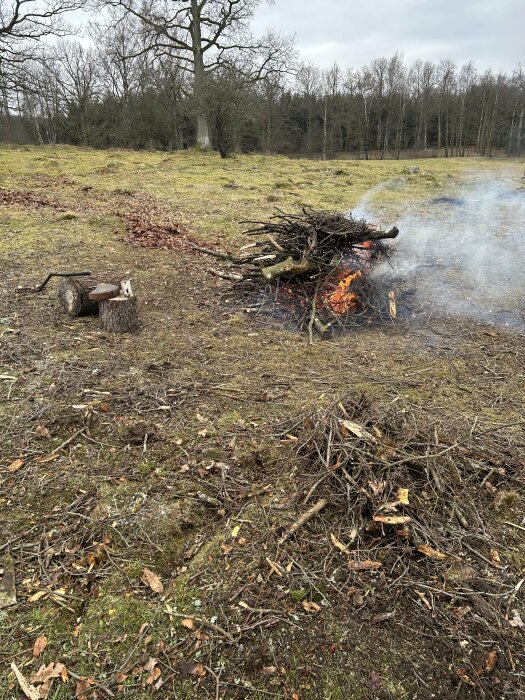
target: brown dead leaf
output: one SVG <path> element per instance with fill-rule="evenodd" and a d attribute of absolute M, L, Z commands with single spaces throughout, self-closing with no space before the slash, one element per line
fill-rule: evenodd
<path fill-rule="evenodd" d="M 391 525 L 401 525 L 409 523 L 413 520 L 410 516 L 393 516 L 373 515 L 373 521 Z"/>
<path fill-rule="evenodd" d="M 29 597 L 27 602 L 31 603 L 36 602 L 42 598 L 46 597 L 48 595 L 48 591 L 46 590 L 41 590 L 36 592 L 36 593 Z"/>
<path fill-rule="evenodd" d="M 159 577 L 148 568 L 144 568 L 141 580 L 147 585 L 156 593 L 163 593 L 164 587 Z"/>
<path fill-rule="evenodd" d="M 60 455 L 60 454 L 55 452 L 49 454 L 38 457 L 35 461 L 40 464 L 46 463 L 59 459 Z"/>
<path fill-rule="evenodd" d="M 493 562 L 500 563 L 501 561 L 500 555 L 496 549 L 491 549 L 491 558 Z"/>
<path fill-rule="evenodd" d="M 48 439 L 52 436 L 50 432 L 46 427 L 41 425 L 37 425 L 35 429 L 35 431 L 40 437 L 44 439 Z"/>
<path fill-rule="evenodd" d="M 45 649 L 47 645 L 47 636 L 41 635 L 36 639 L 33 650 L 33 657 L 38 658 Z"/>
<path fill-rule="evenodd" d="M 468 684 L 472 686 L 475 686 L 475 684 L 467 674 L 464 668 L 459 668 L 457 670 L 456 668 L 456 673 L 461 680 Z"/>
<path fill-rule="evenodd" d="M 312 613 L 316 613 L 320 611 L 321 610 L 320 606 L 316 603 L 312 601 L 306 601 L 306 600 L 302 602 L 302 606 L 305 611 Z"/>
<path fill-rule="evenodd" d="M 65 669 L 65 665 L 59 662 L 57 663 L 52 662 L 47 665 L 41 665 L 37 672 L 33 675 L 31 679 L 33 683 L 45 683 L 50 680 L 54 678 L 58 678 L 62 676 L 62 674 Z"/>
<path fill-rule="evenodd" d="M 17 471 L 23 466 L 25 462 L 21 459 L 18 459 L 14 461 L 7 467 L 7 472 L 13 473 Z"/>
<path fill-rule="evenodd" d="M 181 621 L 181 625 L 186 628 L 190 630 L 194 630 L 195 624 L 194 619 L 190 618 L 186 618 Z"/>
<path fill-rule="evenodd" d="M 440 560 L 445 560 L 448 558 L 446 554 L 438 550 L 434 549 L 428 545 L 422 544 L 417 546 L 418 551 L 426 556 Z"/>
<path fill-rule="evenodd" d="M 525 624 L 522 619 L 518 611 L 519 610 L 513 610 L 513 618 L 509 620 L 509 624 L 513 627 L 517 628 L 521 628 L 525 627 Z"/>
<path fill-rule="evenodd" d="M 484 652 L 482 659 L 482 664 L 481 668 L 477 672 L 479 674 L 483 672 L 490 673 L 493 669 L 497 659 L 497 651 L 492 651 L 490 652 Z"/>
<path fill-rule="evenodd" d="M 205 668 L 202 664 L 198 663 L 191 668 L 190 674 L 199 677 L 205 677 L 207 672 Z"/>
<path fill-rule="evenodd" d="M 375 570 L 380 568 L 384 565 L 381 562 L 368 560 L 358 561 L 352 560 L 348 562 L 348 566 L 351 570 L 358 571 Z"/>
<path fill-rule="evenodd" d="M 84 694 L 96 683 L 93 679 L 85 677 L 81 677 L 78 681 L 76 686 L 75 697 L 79 700 L 87 700 L 88 695 Z"/>
<path fill-rule="evenodd" d="M 150 674 L 146 680 L 146 685 L 152 685 L 160 678 L 161 674 L 161 669 L 157 666 L 155 666 Z"/>

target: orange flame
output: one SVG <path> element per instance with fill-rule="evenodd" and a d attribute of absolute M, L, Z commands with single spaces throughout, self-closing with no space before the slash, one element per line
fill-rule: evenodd
<path fill-rule="evenodd" d="M 360 270 L 356 270 L 345 276 L 340 280 L 336 289 L 326 297 L 325 301 L 334 313 L 340 315 L 346 312 L 355 310 L 358 304 L 359 299 L 357 294 L 351 291 L 351 286 L 355 280 L 359 279 L 364 273 Z"/>

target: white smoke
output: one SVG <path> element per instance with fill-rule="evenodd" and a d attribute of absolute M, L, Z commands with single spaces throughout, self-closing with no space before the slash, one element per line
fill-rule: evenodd
<path fill-rule="evenodd" d="M 446 315 L 465 316 L 504 326 L 525 327 L 525 191 L 520 182 L 506 174 L 494 174 L 490 180 L 484 175 L 476 177 L 477 183 L 465 186 L 461 192 L 453 197 L 438 197 L 425 203 L 408 205 L 404 213 L 395 223 L 400 230 L 395 256 L 375 270 L 377 274 L 390 274 L 416 290 L 414 298 L 419 305 Z M 384 183 L 367 193 L 352 212 L 355 217 L 384 221 L 375 197 L 385 188 L 392 189 L 392 184 Z"/>

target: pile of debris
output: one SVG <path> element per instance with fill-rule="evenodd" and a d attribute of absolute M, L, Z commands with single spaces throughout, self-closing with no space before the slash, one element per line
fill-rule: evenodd
<path fill-rule="evenodd" d="M 518 505 L 518 489 L 524 486 L 522 450 L 523 422 L 483 428 L 477 423 L 451 426 L 398 401 L 383 409 L 364 395 L 348 396 L 287 426 L 283 438 L 294 445 L 301 464 L 294 476 L 298 516 L 282 533 L 278 544 L 289 547 L 294 538 L 294 552 L 300 551 L 300 572 L 311 571 L 312 586 L 355 591 L 355 606 L 366 606 L 365 596 L 376 601 L 376 622 L 389 620 L 401 604 L 410 606 L 416 628 L 442 642 L 443 652 L 449 659 L 451 671 L 464 687 L 475 687 L 482 697 L 492 697 L 495 685 L 505 698 L 514 672 L 525 662 L 523 647 L 523 609 L 519 601 L 525 589 L 519 559 L 512 560 L 512 532 L 517 514 L 509 515 Z"/>
<path fill-rule="evenodd" d="M 314 328 L 323 336 L 336 324 L 344 325 L 344 319 L 373 311 L 395 317 L 395 303 L 392 295 L 382 293 L 382 298 L 378 300 L 374 293 L 375 287 L 368 274 L 380 261 L 388 259 L 391 250 L 382 241 L 396 238 L 400 231 L 395 227 L 385 231 L 361 219 L 357 219 L 350 215 L 303 208 L 300 214 L 288 214 L 280 211 L 267 222 L 242 222 L 253 225 L 245 233 L 258 239 L 241 249 L 241 257 L 198 247 L 196 249 L 228 262 L 230 268 L 227 272 L 214 270 L 213 273 L 233 280 L 244 304 L 251 303 L 251 310 L 271 309 L 273 314 L 280 313 L 289 320 L 293 320 L 297 328 L 309 331 L 311 337 Z"/>

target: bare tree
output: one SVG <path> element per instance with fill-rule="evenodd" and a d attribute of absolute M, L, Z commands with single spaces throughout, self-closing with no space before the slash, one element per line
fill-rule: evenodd
<path fill-rule="evenodd" d="M 290 42 L 270 33 L 258 41 L 249 34 L 248 24 L 260 0 L 110 0 L 101 4 L 122 8 L 127 15 L 132 15 L 142 22 L 149 42 L 144 50 L 175 54 L 182 68 L 193 75 L 193 92 L 197 114 L 197 143 L 200 148 L 210 147 L 210 139 L 206 108 L 206 76 L 211 72 L 233 67 L 246 81 L 253 82 L 286 70 L 285 60 L 289 54 Z"/>
<path fill-rule="evenodd" d="M 70 12 L 82 8 L 86 0 L 0 0 L 0 84 L 9 89 L 22 84 L 26 65 L 29 60 L 35 60 L 37 56 L 34 45 L 47 35 L 62 36 L 71 33 L 71 29 L 65 22 L 65 15 Z"/>

